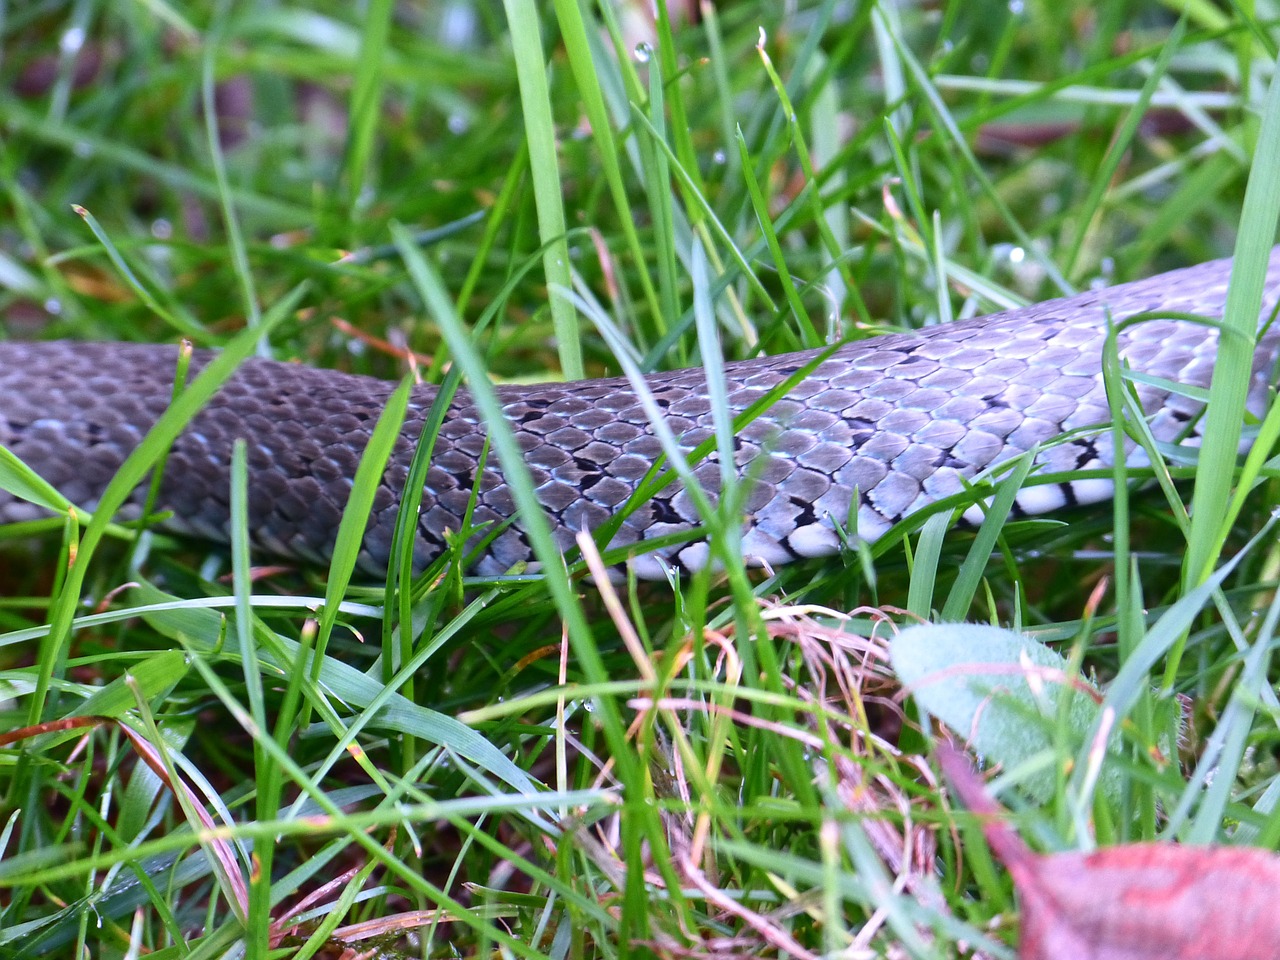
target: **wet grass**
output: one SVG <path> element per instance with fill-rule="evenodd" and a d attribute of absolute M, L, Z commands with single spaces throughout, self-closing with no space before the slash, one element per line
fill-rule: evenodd
<path fill-rule="evenodd" d="M 1067 516 L 957 528 L 949 510 L 829 561 L 654 584 L 592 585 L 576 569 L 477 581 L 445 563 L 424 581 L 352 579 L 354 533 L 331 571 L 254 569 L 242 544 L 216 549 L 152 532 L 133 542 L 105 523 L 14 534 L 0 559 L 0 726 L 13 733 L 0 756 L 0 955 L 326 956 L 344 948 L 441 957 L 958 955 L 964 942 L 1009 956 L 1014 901 L 974 833 L 958 848 L 911 702 L 899 698 L 882 642 L 896 626 L 929 617 L 1015 625 L 1074 654 L 1125 708 L 1114 766 L 1128 787 L 1119 806 L 1074 791 L 1067 735 L 1048 762 L 1064 771 L 1054 800 L 1021 808 L 1026 835 L 1047 846 L 1161 837 L 1274 845 L 1279 837 L 1271 665 L 1278 556 L 1273 532 L 1253 541 L 1278 498 L 1273 463 L 1260 451 L 1234 501 L 1239 377 L 1215 383 L 1210 438 L 1198 462 L 1173 468 L 1195 517 L 1183 524 L 1155 484 Z M 1180 25 L 1157 3 L 904 6 L 747 2 L 650 23 L 635 4 L 367 4 L 359 17 L 347 5 L 0 3 L 0 304 L 8 336 L 249 344 L 240 331 L 268 328 L 272 356 L 397 378 L 411 349 L 424 379 L 523 382 L 620 372 L 617 344 L 591 321 L 604 314 L 642 371 L 823 345 L 829 338 L 916 327 L 1230 254 L 1257 268 L 1275 233 L 1275 185 L 1248 172 L 1275 169 L 1274 26 L 1196 6 Z M 1180 757 L 1153 753 L 1155 720 L 1172 703 L 1185 715 Z M 733 523 L 713 516 L 725 557 L 733 557 Z M 1242 284 L 1231 314 L 1252 323 Z M 519 460 L 497 435 L 491 457 Z"/>

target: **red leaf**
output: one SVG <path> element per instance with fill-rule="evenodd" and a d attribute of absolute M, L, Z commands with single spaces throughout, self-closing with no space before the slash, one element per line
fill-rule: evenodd
<path fill-rule="evenodd" d="M 1020 956 L 1025 960 L 1269 960 L 1280 957 L 1280 910 L 1273 901 L 1280 886 L 1280 858 L 1266 851 L 1242 847 L 1192 847 L 1160 842 L 1116 846 L 1091 853 L 1035 854 L 1001 818 L 1005 810 L 991 800 L 963 754 L 948 745 L 938 751 L 940 764 L 961 800 L 983 819 L 983 831 L 994 853 L 1011 872 L 1020 899 L 1022 918 Z"/>

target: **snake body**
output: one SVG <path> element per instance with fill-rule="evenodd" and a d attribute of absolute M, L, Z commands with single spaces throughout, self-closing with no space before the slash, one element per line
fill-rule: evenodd
<path fill-rule="evenodd" d="M 912 512 L 962 491 L 967 479 L 1040 443 L 1039 468 L 1052 473 L 1111 466 L 1111 435 L 1084 430 L 1110 421 L 1100 367 L 1107 325 L 1143 312 L 1222 316 L 1230 267 L 1226 259 L 1007 312 L 844 344 L 818 362 L 819 350 L 726 363 L 729 408 L 737 417 L 807 366 L 813 367 L 761 413 L 737 429 L 733 461 L 746 486 L 742 548 L 748 561 L 771 564 L 837 552 L 842 529 L 871 542 Z M 254 358 L 244 363 L 180 436 L 166 461 L 158 504 L 177 530 L 221 541 L 228 537 L 229 462 L 236 438 L 248 441 L 251 536 L 263 553 L 320 562 L 329 557 L 359 459 L 394 384 L 371 378 Z M 628 502 L 663 450 L 635 389 L 623 378 L 496 388 L 559 546 L 570 549 L 577 531 L 597 531 L 625 507 L 633 507 L 608 546 L 633 546 L 630 563 L 643 578 L 704 566 L 710 557 L 706 544 L 698 541 L 648 548 L 645 540 L 694 528 L 701 522 L 689 490 L 673 483 L 637 505 Z M 78 505 L 92 510 L 117 468 L 172 401 L 176 346 L 58 342 L 0 344 L 0 441 Z M 457 394 L 435 442 L 416 530 L 416 564 L 435 558 L 469 515 L 472 546 L 498 530 L 472 564 L 477 573 L 494 576 L 533 556 L 507 481 L 492 455 L 482 469 L 487 430 L 466 388 Z M 1193 387 L 1208 386 L 1218 343 L 1215 328 L 1182 320 L 1159 319 L 1126 326 L 1118 336 L 1120 355 L 1138 372 Z M 417 388 L 369 517 L 360 563 L 371 571 L 386 569 L 400 494 L 436 388 Z M 714 427 L 705 372 L 689 369 L 648 375 L 644 384 L 684 452 L 712 438 Z M 1186 435 L 1201 403 L 1139 377 L 1138 391 L 1155 438 L 1168 442 Z M 1026 487 L 1017 508 L 1030 514 L 1108 497 L 1108 480 Z M 1263 413 L 1280 351 L 1280 325 L 1264 327 L 1249 388 L 1249 409 Z M 693 476 L 714 502 L 722 473 L 714 452 L 692 466 Z M 43 515 L 42 509 L 0 492 L 0 521 L 28 520 Z M 1280 300 L 1280 246 L 1270 258 L 1261 324 Z M 200 369 L 211 355 L 197 350 L 192 366 Z"/>

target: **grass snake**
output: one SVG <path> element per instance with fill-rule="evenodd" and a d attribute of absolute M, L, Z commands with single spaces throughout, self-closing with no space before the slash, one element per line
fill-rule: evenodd
<path fill-rule="evenodd" d="M 837 525 L 871 542 L 912 512 L 962 491 L 970 478 L 1039 444 L 1039 469 L 1055 474 L 1112 465 L 1110 433 L 1085 430 L 1110 421 L 1100 366 L 1108 316 L 1116 323 L 1139 313 L 1192 313 L 1218 319 L 1224 306 L 1231 261 L 1223 260 L 997 314 L 846 343 L 814 365 L 818 350 L 726 363 L 729 407 L 737 416 L 806 366 L 814 367 L 765 410 L 736 430 L 733 461 L 746 483 L 741 547 L 749 561 L 771 564 L 831 554 L 842 546 Z M 394 384 L 377 379 L 254 358 L 244 363 L 174 444 L 165 466 L 157 508 L 173 512 L 169 527 L 219 541 L 228 536 L 229 460 L 236 437 L 248 443 L 251 536 L 263 553 L 317 562 L 328 559 L 360 455 Z M 170 403 L 177 355 L 175 346 L 60 342 L 0 343 L 0 441 L 77 504 L 92 510 L 110 477 Z M 624 377 L 496 388 L 558 543 L 568 551 L 578 530 L 596 531 L 626 505 L 663 450 L 631 384 Z M 465 388 L 457 394 L 435 443 L 415 535 L 419 567 L 438 554 L 472 508 L 471 526 L 497 534 L 474 559 L 473 571 L 493 576 L 533 557 L 515 512 L 511 490 L 492 455 L 480 471 L 487 430 Z M 1213 327 L 1181 320 L 1157 319 L 1126 326 L 1119 335 L 1120 354 L 1140 376 L 1136 386 L 1155 438 L 1170 442 L 1193 430 L 1201 403 L 1160 383 L 1161 379 L 1201 389 L 1209 384 L 1219 335 Z M 636 545 L 629 561 L 642 578 L 706 565 L 709 547 L 697 540 L 650 550 L 642 542 L 700 524 L 692 497 L 674 483 L 633 507 L 610 546 Z M 417 387 L 369 518 L 360 563 L 371 572 L 386 568 L 401 490 L 435 387 Z M 644 381 L 670 430 L 688 452 L 714 435 L 705 372 L 686 369 L 647 375 Z M 1280 296 L 1280 252 L 1271 255 L 1249 396 L 1251 412 L 1264 413 L 1280 348 L 1280 325 L 1265 325 Z M 1017 510 L 1034 514 L 1110 496 L 1109 480 L 1028 486 L 1019 493 Z M 36 519 L 43 511 L 0 491 L 0 522 Z M 698 483 L 715 499 L 722 471 L 714 453 L 692 466 Z M 197 350 L 193 370 L 210 356 Z"/>

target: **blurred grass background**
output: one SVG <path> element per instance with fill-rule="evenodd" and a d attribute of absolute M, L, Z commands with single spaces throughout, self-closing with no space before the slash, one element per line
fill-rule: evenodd
<path fill-rule="evenodd" d="M 778 3 L 496 2 L 0 2 L 0 307 L 7 337 L 223 342 L 305 283 L 302 306 L 271 339 L 273 356 L 394 378 L 412 349 L 427 380 L 443 377 L 450 355 L 391 235 L 403 225 L 467 329 L 491 319 L 475 343 L 493 379 L 525 382 L 618 371 L 605 339 L 555 290 L 572 287 L 600 302 L 650 370 L 698 363 L 694 295 L 710 293 L 726 357 L 781 351 L 997 309 L 1230 254 L 1275 54 L 1274 9 L 1152 2 Z M 422 583 L 384 609 L 382 587 L 351 587 L 315 674 L 306 659 L 324 589 L 316 571 L 289 571 L 231 586 L 225 552 L 157 536 L 94 558 L 80 612 L 53 678 L 62 701 L 43 717 L 103 716 L 88 732 L 42 730 L 0 754 L 0 954 L 83 956 L 482 956 L 953 956 L 988 931 L 1009 939 L 1010 894 L 975 841 L 960 856 L 912 751 L 921 747 L 882 664 L 880 615 L 959 608 L 964 619 L 1013 623 L 1089 651 L 1089 668 L 1105 678 L 1117 669 L 1116 622 L 1143 623 L 1181 595 L 1182 537 L 1159 494 L 1134 498 L 1131 550 L 1115 558 L 1111 506 L 1006 525 L 983 577 L 950 600 L 972 531 L 905 530 L 868 552 L 754 576 L 626 588 L 614 613 L 581 578 L 571 582 L 598 670 L 563 649 L 566 599 L 539 580 Z M 1230 700 L 1245 635 L 1273 597 L 1277 555 L 1270 540 L 1246 556 L 1197 625 L 1172 677 L 1150 678 L 1185 709 L 1189 764 Z M 0 559 L 2 727 L 26 723 L 38 640 L 60 596 L 66 547 L 22 535 Z M 1234 787 L 1213 807 L 1213 838 L 1234 820 L 1272 841 L 1276 727 L 1263 712 L 1229 712 L 1242 748 L 1216 776 Z M 1102 839 L 1156 836 L 1163 810 L 1192 794 L 1176 765 L 1142 754 L 1142 737 L 1118 763 L 1133 782 L 1129 807 L 1100 817 Z M 1277 501 L 1273 482 L 1254 496 L 1226 547 L 1236 552 Z M 1137 565 L 1139 587 L 1119 611 L 1106 587 L 1115 565 Z M 1036 820 L 1043 837 L 1072 842 L 1068 797 Z M 233 828 L 196 837 L 197 806 Z M 87 208 L 107 239 L 96 238 L 72 205 Z M 414 667 L 384 691 L 395 658 Z M 838 625 L 810 604 L 857 614 Z"/>

